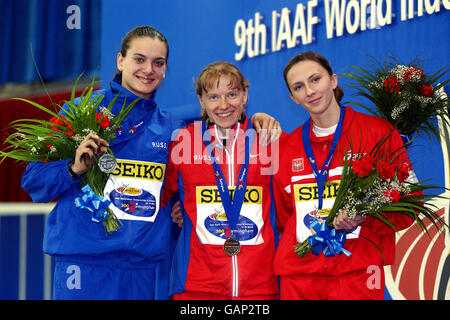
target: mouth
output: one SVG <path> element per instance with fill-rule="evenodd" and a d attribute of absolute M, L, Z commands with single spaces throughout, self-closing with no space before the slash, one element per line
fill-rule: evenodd
<path fill-rule="evenodd" d="M 226 118 L 232 115 L 234 113 L 232 112 L 228 112 L 224 113 L 217 113 L 216 115 L 220 118 Z"/>
<path fill-rule="evenodd" d="M 320 97 L 309 101 L 308 103 L 314 105 L 314 104 L 318 104 L 320 102 L 321 98 Z"/>
<path fill-rule="evenodd" d="M 151 84 L 154 80 L 154 79 L 150 77 L 140 76 L 135 76 L 144 84 Z"/>

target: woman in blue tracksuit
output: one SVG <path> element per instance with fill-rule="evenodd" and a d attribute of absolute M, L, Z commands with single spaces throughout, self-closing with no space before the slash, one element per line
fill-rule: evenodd
<path fill-rule="evenodd" d="M 82 192 L 79 182 L 84 174 L 93 164 L 92 160 L 93 153 L 100 154 L 105 151 L 106 141 L 91 133 L 82 141 L 76 151 L 75 158 L 46 163 L 40 162 L 29 163 L 22 179 L 22 186 L 35 202 L 48 202 L 58 198 L 56 206 L 48 216 L 44 238 L 44 252 L 55 257 L 53 299 L 144 299 L 167 298 L 154 292 L 159 285 L 155 276 L 158 263 L 168 260 L 172 253 L 173 225 L 170 220 L 170 208 L 160 208 L 160 195 L 163 184 L 172 132 L 181 126 L 182 122 L 169 113 L 158 108 L 154 100 L 155 93 L 165 76 L 169 50 L 167 40 L 160 32 L 150 26 L 142 26 L 133 29 L 123 38 L 121 51 L 117 56 L 118 72 L 108 88 L 95 92 L 104 96 L 99 107 L 106 106 L 118 94 L 112 113 L 117 115 L 126 98 L 127 103 L 140 99 L 123 122 L 115 140 L 110 145 L 117 160 L 117 166 L 107 183 L 103 194 L 113 202 L 111 208 L 123 224 L 118 231 L 106 235 L 102 225 L 92 221 L 87 211 L 76 208 L 74 201 Z M 273 118 L 266 116 L 260 119 L 262 125 L 270 127 L 275 125 Z"/>

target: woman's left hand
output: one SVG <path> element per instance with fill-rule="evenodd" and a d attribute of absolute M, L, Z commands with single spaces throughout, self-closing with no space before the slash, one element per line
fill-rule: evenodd
<path fill-rule="evenodd" d="M 333 225 L 335 229 L 340 230 L 351 230 L 360 225 L 365 221 L 366 217 L 366 216 L 361 215 L 357 215 L 351 219 L 348 215 L 346 211 L 340 211 L 333 221 Z"/>
<path fill-rule="evenodd" d="M 265 113 L 255 113 L 251 119 L 251 120 L 256 131 L 260 137 L 260 144 L 265 146 L 279 139 L 282 133 L 281 124 L 269 115 Z"/>

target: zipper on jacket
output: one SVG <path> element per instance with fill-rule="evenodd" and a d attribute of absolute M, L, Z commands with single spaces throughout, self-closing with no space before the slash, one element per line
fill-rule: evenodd
<path fill-rule="evenodd" d="M 233 279 L 232 288 L 232 297 L 238 297 L 239 290 L 238 285 L 239 274 L 238 273 L 238 261 L 237 256 L 233 256 L 231 257 L 232 263 Z"/>
<path fill-rule="evenodd" d="M 228 187 L 235 187 L 234 180 L 234 155 L 235 145 L 240 127 L 240 123 L 238 123 L 234 140 L 232 146 L 231 151 L 232 149 L 231 157 L 226 147 L 224 149 L 225 153 L 228 160 Z M 238 260 L 237 256 L 231 256 L 232 268 L 232 291 L 231 293 L 232 297 L 238 297 L 239 295 L 238 284 L 239 280 L 238 267 Z M 217 136 L 217 128 L 215 125 L 216 134 Z"/>

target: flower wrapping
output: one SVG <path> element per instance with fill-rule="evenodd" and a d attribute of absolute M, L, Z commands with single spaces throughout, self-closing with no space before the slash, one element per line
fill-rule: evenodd
<path fill-rule="evenodd" d="M 93 132 L 109 143 L 115 139 L 116 131 L 120 129 L 120 125 L 138 100 L 133 101 L 127 106 L 123 104 L 119 113 L 114 116 L 111 111 L 117 97 L 112 100 L 107 107 L 101 105 L 104 95 L 94 93 L 94 81 L 86 88 L 76 102 L 75 97 L 75 91 L 80 77 L 78 77 L 73 87 L 70 100 L 65 102 L 68 109 L 56 104 L 57 111 L 55 112 L 30 100 L 19 98 L 15 99 L 24 101 L 48 113 L 51 118 L 47 120 L 33 119 L 21 119 L 11 122 L 10 126 L 15 132 L 8 136 L 4 143 L 8 145 L 0 154 L 2 160 L 7 157 L 26 162 L 37 161 L 47 162 L 65 159 L 73 159 L 79 145 L 89 133 Z M 85 211 L 93 213 L 92 220 L 96 222 L 102 222 L 106 232 L 111 233 L 119 229 L 121 223 L 108 207 L 108 200 L 103 198 L 103 191 L 110 174 L 102 172 L 97 165 L 98 157 L 94 155 L 94 165 L 83 176 L 80 183 L 83 187 L 83 193 L 75 200 L 74 205 Z M 113 151 L 108 147 L 108 152 L 113 156 Z"/>

